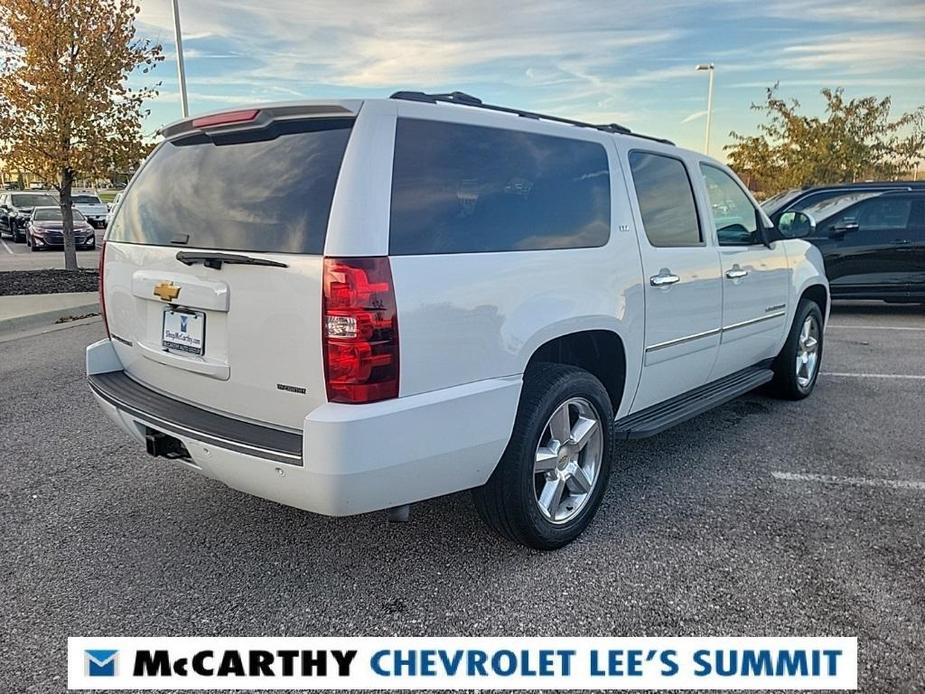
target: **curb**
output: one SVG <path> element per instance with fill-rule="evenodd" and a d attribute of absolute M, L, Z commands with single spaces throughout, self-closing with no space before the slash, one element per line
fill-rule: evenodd
<path fill-rule="evenodd" d="M 0 337 L 23 331 L 54 325 L 58 319 L 76 316 L 81 316 L 91 313 L 100 313 L 99 301 L 62 309 L 56 309 L 39 313 L 4 319 L 0 319 Z"/>

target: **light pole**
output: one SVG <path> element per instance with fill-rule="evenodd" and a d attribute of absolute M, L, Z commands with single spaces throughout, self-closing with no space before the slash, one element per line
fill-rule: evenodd
<path fill-rule="evenodd" d="M 707 101 L 706 124 L 705 141 L 704 150 L 705 154 L 709 155 L 712 117 L 712 108 L 714 85 L 714 81 L 715 67 L 713 63 L 707 64 L 700 64 L 696 66 L 696 71 L 706 71 L 709 73 L 708 94 Z"/>
<path fill-rule="evenodd" d="M 172 4 L 175 32 L 175 40 L 177 52 L 177 60 L 180 96 L 181 100 L 182 116 L 187 119 L 189 114 L 184 61 L 183 57 L 182 36 L 178 3 L 178 0 L 172 0 Z"/>

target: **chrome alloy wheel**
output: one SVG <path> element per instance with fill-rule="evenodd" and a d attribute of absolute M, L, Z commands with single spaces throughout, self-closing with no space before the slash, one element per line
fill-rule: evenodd
<path fill-rule="evenodd" d="M 574 397 L 561 404 L 548 420 L 536 449 L 534 468 L 534 493 L 536 502 L 543 516 L 552 523 L 559 524 L 566 523 L 577 515 L 588 501 L 599 479 L 603 447 L 603 436 L 600 416 L 594 406 L 584 398 Z"/>
<path fill-rule="evenodd" d="M 796 378 L 800 388 L 807 388 L 812 381 L 818 364 L 819 332 L 819 325 L 814 316 L 809 315 L 803 323 L 800 333 L 797 346 L 796 363 Z"/>

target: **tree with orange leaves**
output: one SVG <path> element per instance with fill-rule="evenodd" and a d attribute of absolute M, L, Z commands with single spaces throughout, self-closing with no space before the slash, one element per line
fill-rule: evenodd
<path fill-rule="evenodd" d="M 65 269 L 78 269 L 73 229 L 72 188 L 77 178 L 96 177 L 137 164 L 145 152 L 141 123 L 148 113 L 144 102 L 157 94 L 157 85 L 129 88 L 129 76 L 148 73 L 163 57 L 160 46 L 135 36 L 135 19 L 139 9 L 133 0 L 0 0 L 0 43 L 7 49 L 0 62 L 0 157 L 17 170 L 29 172 L 54 185 L 59 193 L 63 219 Z"/>

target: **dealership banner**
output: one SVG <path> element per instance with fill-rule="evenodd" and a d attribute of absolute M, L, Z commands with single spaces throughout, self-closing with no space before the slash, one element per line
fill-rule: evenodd
<path fill-rule="evenodd" d="M 188 689 L 334 689 L 338 690 L 399 689 L 515 689 L 522 690 L 553 689 L 855 689 L 857 685 L 857 638 L 837 637 L 507 638 L 455 638 L 221 637 L 83 638 L 68 638 L 68 685 L 70 689 Z"/>

